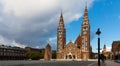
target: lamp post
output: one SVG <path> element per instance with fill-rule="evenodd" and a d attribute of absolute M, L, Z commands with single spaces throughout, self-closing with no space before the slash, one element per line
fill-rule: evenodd
<path fill-rule="evenodd" d="M 98 66 L 100 66 L 100 36 L 101 32 L 99 28 L 98 29 L 96 33 L 98 36 Z"/>

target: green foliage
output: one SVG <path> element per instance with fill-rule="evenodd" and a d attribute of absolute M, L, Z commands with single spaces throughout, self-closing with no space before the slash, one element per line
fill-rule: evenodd
<path fill-rule="evenodd" d="M 52 59 L 56 59 L 56 51 L 52 51 Z"/>
<path fill-rule="evenodd" d="M 31 52 L 27 52 L 26 54 L 26 58 L 29 59 L 31 58 Z"/>
<path fill-rule="evenodd" d="M 28 59 L 37 60 L 45 58 L 44 57 L 44 53 L 37 52 L 33 52 L 29 51 L 26 53 L 26 58 Z M 56 51 L 52 51 L 52 58 L 55 59 L 56 59 Z"/>
<path fill-rule="evenodd" d="M 44 57 L 44 54 L 39 52 L 27 52 L 26 55 L 27 59 L 38 60 Z"/>

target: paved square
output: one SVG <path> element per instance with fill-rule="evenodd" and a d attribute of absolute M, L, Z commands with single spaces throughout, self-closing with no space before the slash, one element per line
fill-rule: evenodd
<path fill-rule="evenodd" d="M 42 61 L 38 60 L 40 61 L 26 60 L 28 61 L 24 60 L 20 60 L 22 61 L 0 61 L 0 66 L 98 66 L 97 63 L 97 61 Z M 120 66 L 120 63 L 117 63 L 113 61 L 105 61 L 105 63 L 102 63 L 101 61 L 101 66 Z"/>

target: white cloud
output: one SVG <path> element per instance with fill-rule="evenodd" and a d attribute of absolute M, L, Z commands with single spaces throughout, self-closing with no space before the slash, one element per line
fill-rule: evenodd
<path fill-rule="evenodd" d="M 111 49 L 111 46 L 107 46 L 106 49 L 107 51 L 111 51 L 112 47 Z"/>
<path fill-rule="evenodd" d="M 28 45 L 25 45 L 18 43 L 14 41 L 12 41 L 11 45 L 23 48 L 24 48 Z"/>
<path fill-rule="evenodd" d="M 15 40 L 10 40 L 0 35 L 0 45 L 13 46 L 24 48 L 27 46 L 22 44 L 21 44 L 14 41 Z"/>
<path fill-rule="evenodd" d="M 53 47 L 55 47 L 53 49 L 55 50 L 57 46 L 57 37 L 55 35 L 54 37 L 50 37 L 47 42 L 48 43 Z"/>
<path fill-rule="evenodd" d="M 41 47 L 39 46 L 34 47 L 39 49 Z"/>
<path fill-rule="evenodd" d="M 112 46 L 106 46 L 106 51 L 109 51 L 110 52 L 112 48 L 110 47 Z M 97 50 L 93 50 L 93 52 L 97 53 L 99 51 Z M 101 54 L 103 50 L 103 47 L 100 51 Z"/>
<path fill-rule="evenodd" d="M 57 39 L 56 35 L 55 37 L 50 37 L 48 40 L 48 42 L 52 42 Z"/>
<path fill-rule="evenodd" d="M 0 45 L 4 45 L 8 44 L 9 40 L 0 35 Z"/>
<path fill-rule="evenodd" d="M 61 13 L 60 12 L 59 10 L 60 10 L 62 9 L 65 15 L 69 15 L 64 18 L 68 18 L 75 17 L 71 20 L 76 19 L 81 16 L 81 12 L 84 10 L 85 2 L 87 1 L 88 6 L 92 4 L 91 3 L 94 1 L 92 0 L 76 0 L 72 1 L 68 0 L 2 0 L 1 3 L 3 6 L 3 11 L 2 9 L 3 13 L 4 13 L 8 15 L 11 15 L 12 14 L 20 18 L 32 18 L 39 15 L 43 16 L 50 15 L 48 14 L 54 12 L 58 11 L 57 13 Z"/>
<path fill-rule="evenodd" d="M 94 0 L 0 0 L 0 9 L 1 7 L 0 16 L 0 35 L 7 38 L 9 41 L 13 40 L 20 44 L 24 44 L 23 45 L 27 43 L 31 46 L 38 46 L 39 44 L 43 44 L 48 42 L 47 40 L 51 41 L 49 42 L 55 43 L 55 42 L 51 42 L 56 38 L 51 38 L 49 37 L 56 36 L 55 34 L 57 27 L 61 10 L 63 11 L 64 21 L 65 23 L 69 23 L 73 21 L 74 20 L 78 20 L 83 14 L 86 1 L 87 1 L 88 8 L 91 7 L 92 4 Z"/>
<path fill-rule="evenodd" d="M 4 7 L 3 12 L 9 14 L 13 13 L 15 15 L 20 17 L 24 16 L 27 17 L 31 17 L 37 14 L 38 13 L 42 14 L 42 13 L 46 12 L 47 14 L 47 11 L 53 9 L 55 6 L 56 8 L 57 3 L 56 0 L 2 0 L 2 2 L 4 5 Z"/>

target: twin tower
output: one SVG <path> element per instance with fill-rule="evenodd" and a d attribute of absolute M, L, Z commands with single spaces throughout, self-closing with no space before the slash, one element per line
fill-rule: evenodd
<path fill-rule="evenodd" d="M 56 51 L 57 55 L 57 59 L 82 59 L 87 60 L 91 58 L 92 53 L 92 49 L 90 45 L 90 26 L 88 18 L 88 13 L 87 6 L 86 6 L 84 11 L 84 15 L 81 27 L 81 32 L 80 30 L 81 34 L 82 35 L 79 34 L 74 43 L 70 41 L 67 45 L 66 42 L 66 31 L 64 23 L 64 21 L 62 13 L 61 12 L 59 23 L 57 30 L 57 53 Z"/>

